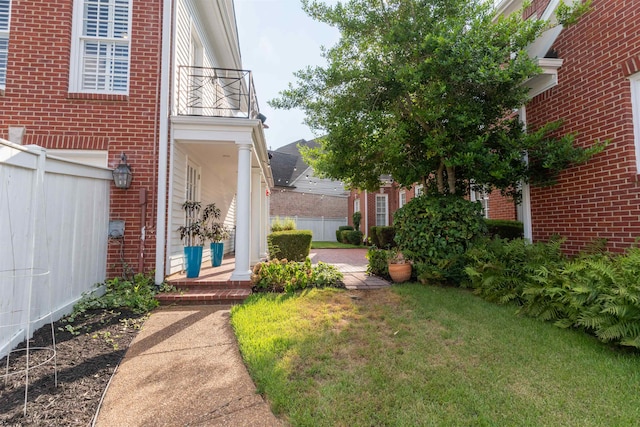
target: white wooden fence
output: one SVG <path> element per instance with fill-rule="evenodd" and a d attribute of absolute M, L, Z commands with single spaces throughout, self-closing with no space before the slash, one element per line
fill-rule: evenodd
<path fill-rule="evenodd" d="M 22 146 L 0 139 L 0 359 L 37 328 L 70 312 L 83 293 L 95 290 L 95 284 L 105 280 L 108 236 L 110 182 L 112 178 L 110 170 L 67 161 L 47 155 L 45 150 L 36 146 Z"/>
<path fill-rule="evenodd" d="M 296 229 L 301 230 L 311 230 L 313 234 L 312 241 L 336 241 L 336 230 L 341 226 L 349 225 L 346 217 L 337 218 L 323 217 L 302 217 L 294 216 L 286 218 L 292 218 L 296 224 Z M 270 219 L 271 224 L 277 218 L 273 215 Z M 281 221 L 285 219 L 284 217 L 278 217 Z"/>

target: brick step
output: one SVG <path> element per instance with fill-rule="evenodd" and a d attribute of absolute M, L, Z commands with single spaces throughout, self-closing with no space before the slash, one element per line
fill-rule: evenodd
<path fill-rule="evenodd" d="M 200 291 L 209 290 L 211 291 L 227 289 L 247 289 L 251 290 L 252 286 L 251 282 L 247 281 L 230 281 L 226 280 L 216 281 L 209 280 L 203 281 L 199 281 L 192 279 L 184 279 L 182 280 L 171 280 L 169 283 L 174 286 L 179 290 L 184 291 L 193 290 Z"/>
<path fill-rule="evenodd" d="M 240 304 L 252 293 L 250 288 L 234 288 L 230 289 L 190 289 L 179 292 L 163 293 L 156 295 L 156 299 L 160 302 L 160 305 L 227 305 Z"/>

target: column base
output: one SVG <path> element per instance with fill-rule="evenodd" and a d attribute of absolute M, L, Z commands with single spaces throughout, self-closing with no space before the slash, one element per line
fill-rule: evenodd
<path fill-rule="evenodd" d="M 230 277 L 231 282 L 232 281 L 249 281 L 251 280 L 252 272 L 251 270 L 243 271 L 234 270 L 234 271 Z"/>

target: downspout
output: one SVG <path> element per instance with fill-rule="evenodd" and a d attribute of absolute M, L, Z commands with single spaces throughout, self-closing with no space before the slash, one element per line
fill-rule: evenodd
<path fill-rule="evenodd" d="M 172 0 L 163 0 L 162 27 L 161 65 L 160 72 L 161 76 L 160 93 L 160 109 L 158 167 L 157 203 L 155 281 L 158 285 L 164 281 L 165 271 L 166 224 L 167 204 L 166 200 L 167 178 L 169 118 L 170 69 L 172 30 Z"/>
<path fill-rule="evenodd" d="M 524 239 L 533 242 L 532 235 L 532 218 L 531 209 L 530 186 L 528 183 L 523 183 L 522 186 L 522 218 L 524 235 Z M 526 112 L 526 107 L 522 106 L 519 112 L 520 120 L 523 124 L 526 132 L 527 121 Z M 528 154 L 525 154 L 525 162 L 528 163 Z"/>

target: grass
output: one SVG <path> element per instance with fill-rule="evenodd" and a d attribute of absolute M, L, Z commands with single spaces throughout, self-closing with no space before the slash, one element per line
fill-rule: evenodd
<path fill-rule="evenodd" d="M 329 289 L 309 291 L 291 296 L 273 294 L 252 296 L 244 305 L 232 308 L 232 322 L 246 363 L 260 393 L 265 394 L 275 412 L 296 426 L 416 426 L 420 425 L 475 426 L 576 426 L 635 425 L 640 416 L 640 358 L 637 353 L 607 347 L 586 334 L 556 328 L 550 324 L 514 315 L 514 308 L 490 304 L 463 290 L 407 284 L 377 291 L 361 292 Z"/>
<path fill-rule="evenodd" d="M 326 241 L 321 241 L 317 242 L 312 242 L 311 247 L 313 249 L 350 249 L 354 248 L 365 249 L 368 247 L 362 245 L 358 246 L 359 245 L 346 244 L 338 242 Z"/>

